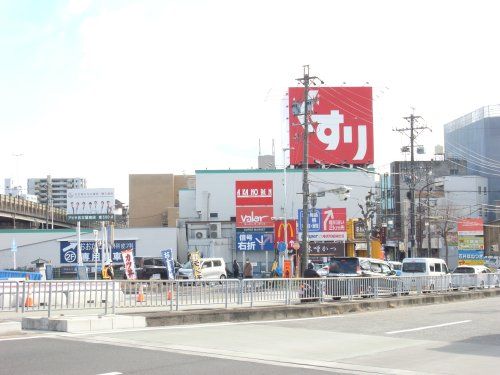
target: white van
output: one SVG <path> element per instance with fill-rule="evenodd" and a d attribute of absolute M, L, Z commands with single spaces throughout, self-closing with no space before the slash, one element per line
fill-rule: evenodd
<path fill-rule="evenodd" d="M 226 266 L 225 262 L 223 258 L 201 258 L 200 261 L 202 279 L 227 279 Z M 187 261 L 186 263 L 182 265 L 179 269 L 177 273 L 177 279 L 193 279 L 193 272 L 191 262 Z"/>
<path fill-rule="evenodd" d="M 445 261 L 438 258 L 404 258 L 402 264 L 402 270 L 401 275 L 405 291 L 410 290 L 430 291 L 437 290 L 447 290 L 451 289 L 451 276 Z"/>

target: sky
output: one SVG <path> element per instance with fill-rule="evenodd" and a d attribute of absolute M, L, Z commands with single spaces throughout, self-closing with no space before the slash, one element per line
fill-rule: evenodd
<path fill-rule="evenodd" d="M 296 85 L 305 64 L 329 86 L 373 86 L 375 166 L 381 172 L 388 171 L 390 161 L 406 159 L 399 150 L 409 141 L 392 129 L 408 125 L 404 118 L 412 113 L 422 116 L 422 124 L 433 129 L 419 136 L 418 143 L 425 146 L 427 153 L 419 158 L 432 158 L 435 144 L 443 144 L 443 125 L 480 107 L 500 103 L 499 33 L 497 26 L 500 5 L 497 1 L 397 0 L 304 1 L 134 0 L 0 0 L 0 192 L 8 176 L 24 187 L 29 177 L 84 177 L 89 188 L 115 188 L 115 198 L 128 203 L 128 174 L 159 173 L 193 174 L 196 169 L 244 169 L 257 167 L 259 147 L 262 154 L 271 154 L 274 141 L 278 166 L 283 166 L 282 148 L 287 146 L 286 121 L 283 110 L 287 88 Z"/>

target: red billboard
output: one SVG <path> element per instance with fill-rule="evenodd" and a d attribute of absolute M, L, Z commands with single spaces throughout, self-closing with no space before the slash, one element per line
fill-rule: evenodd
<path fill-rule="evenodd" d="M 457 227 L 458 227 L 458 234 L 467 236 L 468 235 L 474 236 L 475 235 L 479 235 L 479 236 L 483 235 L 483 218 L 463 218 L 459 219 Z"/>
<path fill-rule="evenodd" d="M 236 194 L 236 206 L 273 206 L 273 180 L 241 180 L 236 182 L 235 186 Z"/>
<path fill-rule="evenodd" d="M 374 164 L 372 87 L 321 87 L 319 88 L 311 88 L 308 95 L 309 101 L 309 164 Z M 289 124 L 290 146 L 290 164 L 295 165 L 301 165 L 303 160 L 303 148 L 304 100 L 304 87 L 289 88 Z"/>
<path fill-rule="evenodd" d="M 286 226 L 288 247 L 289 250 L 293 249 L 293 244 L 297 238 L 297 220 L 293 219 L 289 219 Z M 274 226 L 275 230 L 274 235 L 275 233 L 275 243 L 281 242 L 285 242 L 285 226 L 284 221 L 275 221 Z"/>
<path fill-rule="evenodd" d="M 236 206 L 236 228 L 248 228 L 269 227 L 273 227 L 274 223 L 271 218 L 273 217 L 273 206 Z"/>

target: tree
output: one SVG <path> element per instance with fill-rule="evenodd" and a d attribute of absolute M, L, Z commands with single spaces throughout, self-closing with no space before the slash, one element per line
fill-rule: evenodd
<path fill-rule="evenodd" d="M 436 217 L 433 219 L 436 219 L 436 225 L 438 229 L 439 234 L 443 240 L 445 247 L 445 260 L 448 265 L 449 261 L 449 252 L 448 237 L 452 232 L 456 231 L 456 217 L 457 209 L 453 204 L 447 203 L 444 205 L 436 207 Z"/>
<path fill-rule="evenodd" d="M 370 191 L 365 198 L 365 204 L 358 203 L 358 207 L 361 209 L 362 217 L 362 221 L 364 229 L 367 249 L 367 256 L 371 258 L 371 229 L 370 225 L 372 221 L 376 211 L 376 203 L 373 199 L 374 195 L 372 191 Z"/>

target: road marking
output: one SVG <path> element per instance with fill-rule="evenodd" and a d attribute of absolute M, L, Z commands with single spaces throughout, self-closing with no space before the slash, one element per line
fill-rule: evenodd
<path fill-rule="evenodd" d="M 437 325 L 420 327 L 416 328 L 394 331 L 386 332 L 386 334 L 390 335 L 400 333 L 417 331 L 435 328 L 460 324 L 468 323 L 472 321 L 470 320 L 463 320 L 465 321 L 461 321 L 446 323 Z"/>
<path fill-rule="evenodd" d="M 122 373 L 120 372 L 111 372 L 107 373 L 97 374 L 98 375 L 122 375 Z"/>

